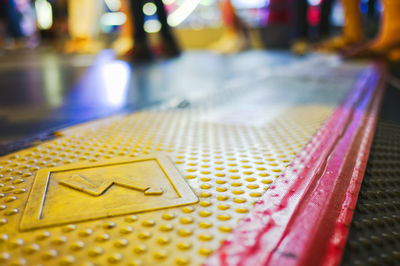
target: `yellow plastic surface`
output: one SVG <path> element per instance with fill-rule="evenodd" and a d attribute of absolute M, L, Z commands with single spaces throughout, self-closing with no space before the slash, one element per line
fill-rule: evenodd
<path fill-rule="evenodd" d="M 3 158 L 0 163 L 1 183 L 0 260 L 10 265 L 27 264 L 65 265 L 90 262 L 100 265 L 119 262 L 123 265 L 199 265 L 211 254 L 251 208 L 253 204 L 290 162 L 328 115 L 332 108 L 308 107 L 289 110 L 267 126 L 252 126 L 236 124 L 218 124 L 211 122 L 202 122 L 204 114 L 188 111 L 156 112 L 143 112 L 125 117 L 109 119 L 65 131 L 66 136 Z M 160 154 L 165 163 L 146 165 L 143 158 L 154 158 L 154 154 Z M 161 188 L 162 195 L 144 195 L 148 186 L 152 188 Z M 114 185 L 100 185 L 111 176 Z M 126 179 L 136 181 L 139 185 L 129 184 Z M 140 174 L 147 171 L 146 178 Z M 74 188 L 75 183 L 82 188 Z"/>
<path fill-rule="evenodd" d="M 296 105 L 274 106 L 261 99 L 258 91 L 252 98 L 249 91 L 245 97 L 209 108 L 165 111 L 147 111 L 95 121 L 61 131 L 60 137 L 37 146 L 0 158 L 0 262 L 6 265 L 105 265 L 109 264 L 132 265 L 200 265 L 212 254 L 280 174 L 331 113 L 336 104 L 323 105 L 310 102 Z"/>

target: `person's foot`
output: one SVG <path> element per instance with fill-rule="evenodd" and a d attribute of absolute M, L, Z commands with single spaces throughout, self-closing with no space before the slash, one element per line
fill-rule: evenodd
<path fill-rule="evenodd" d="M 375 58 L 379 58 L 397 62 L 400 61 L 400 44 L 390 46 L 386 48 L 375 46 L 373 42 L 368 44 L 360 45 L 351 47 L 347 49 L 342 52 L 343 57 L 347 59 L 354 59 Z"/>
<path fill-rule="evenodd" d="M 338 36 L 323 41 L 319 43 L 315 46 L 315 49 L 320 52 L 335 52 L 340 51 L 349 47 L 360 44 L 362 41 L 362 39 L 358 40 L 357 39 L 351 40 L 343 36 Z"/>
<path fill-rule="evenodd" d="M 210 50 L 214 51 L 218 53 L 225 54 L 237 53 L 247 49 L 248 47 L 245 37 L 233 31 L 228 31 L 223 34 L 219 40 L 209 46 Z"/>
<path fill-rule="evenodd" d="M 298 39 L 292 42 L 290 49 L 293 54 L 300 56 L 302 56 L 308 53 L 310 49 L 310 47 L 309 42 L 305 39 Z"/>

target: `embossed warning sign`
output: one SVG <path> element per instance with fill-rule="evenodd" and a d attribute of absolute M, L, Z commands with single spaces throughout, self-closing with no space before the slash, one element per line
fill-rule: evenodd
<path fill-rule="evenodd" d="M 62 224 L 96 219 L 113 216 L 159 209 L 195 203 L 198 199 L 166 156 L 162 155 L 146 157 L 110 160 L 100 163 L 92 163 L 78 164 L 40 170 L 35 179 L 20 225 L 20 230 L 26 230 Z"/>

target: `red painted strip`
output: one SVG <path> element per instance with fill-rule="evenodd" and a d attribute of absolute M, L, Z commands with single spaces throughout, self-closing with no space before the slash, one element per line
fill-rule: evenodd
<path fill-rule="evenodd" d="M 383 92 L 383 88 L 379 82 L 383 73 L 376 67 L 371 67 L 365 71 L 354 89 L 342 104 L 331 116 L 282 175 L 257 203 L 250 213 L 224 242 L 216 253 L 211 256 L 205 265 L 304 265 L 325 264 L 330 265 L 339 263 L 347 235 L 352 215 L 348 210 L 354 208 L 363 174 L 365 169 L 374 130 L 378 108 Z"/>

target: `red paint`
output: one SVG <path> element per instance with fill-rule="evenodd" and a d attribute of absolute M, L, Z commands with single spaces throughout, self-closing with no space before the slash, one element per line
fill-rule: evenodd
<path fill-rule="evenodd" d="M 358 193 L 365 169 L 376 121 L 376 117 L 383 92 L 382 79 L 383 71 L 376 67 L 370 67 L 363 75 L 354 89 L 342 104 L 331 116 L 276 182 L 263 196 L 262 201 L 258 203 L 222 245 L 218 251 L 207 261 L 206 265 L 312 265 L 316 264 L 335 265 L 339 263 L 346 240 Z"/>

